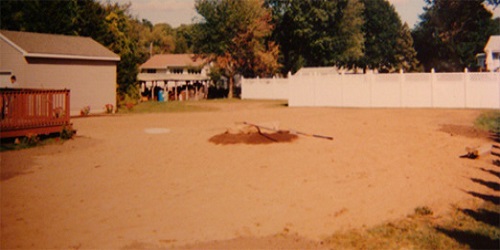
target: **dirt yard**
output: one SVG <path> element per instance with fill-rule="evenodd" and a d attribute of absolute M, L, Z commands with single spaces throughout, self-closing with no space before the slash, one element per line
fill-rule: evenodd
<path fill-rule="evenodd" d="M 63 144 L 1 153 L 1 248 L 114 249 L 217 248 L 321 248 L 321 240 L 336 232 L 357 228 L 369 227 L 412 214 L 416 207 L 428 206 L 438 216 L 445 215 L 454 204 L 464 206 L 478 202 L 469 192 L 486 193 L 496 192 L 470 179 L 497 181 L 486 171 L 494 167 L 488 159 L 469 160 L 458 157 L 465 153 L 465 146 L 478 146 L 489 142 L 483 134 L 471 128 L 474 120 L 481 112 L 476 110 L 290 108 L 271 102 L 233 102 L 224 104 L 208 103 L 219 110 L 207 112 L 107 116 L 72 119 L 79 136 Z M 334 141 L 302 136 L 285 143 L 251 144 L 215 144 L 208 140 L 244 121 L 334 137 Z"/>

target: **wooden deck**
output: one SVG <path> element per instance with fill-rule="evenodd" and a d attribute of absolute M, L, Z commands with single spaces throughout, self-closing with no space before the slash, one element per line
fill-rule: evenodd
<path fill-rule="evenodd" d="M 31 89 L 0 89 L 0 103 L 1 107 L 0 126 L 0 138 L 4 138 L 24 136 L 32 134 L 47 134 L 61 132 L 63 126 L 70 125 L 70 90 L 53 90 Z"/>

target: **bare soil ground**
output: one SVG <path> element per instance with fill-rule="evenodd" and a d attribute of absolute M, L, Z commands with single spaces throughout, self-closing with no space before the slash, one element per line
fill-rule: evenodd
<path fill-rule="evenodd" d="M 1 228 L 0 249 L 26 248 L 103 249 L 154 249 L 177 248 L 191 249 L 280 248 L 323 249 L 322 240 L 334 233 L 356 228 L 366 228 L 412 214 L 416 207 L 429 206 L 437 217 L 445 215 L 455 205 L 465 206 L 479 202 L 469 193 L 473 192 L 495 195 L 499 193 L 472 180 L 498 181 L 489 172 L 495 167 L 487 157 L 474 160 L 459 158 L 468 146 L 477 146 L 488 143 L 487 135 L 472 128 L 473 121 L 482 112 L 478 110 L 287 108 L 272 102 L 233 102 L 229 103 L 207 103 L 219 110 L 209 112 L 127 115 L 82 118 L 72 120 L 79 136 L 63 144 L 1 153 Z M 228 143 L 218 144 L 208 141 L 242 121 L 264 124 L 279 124 L 280 128 L 333 136 L 333 141 L 301 136 L 288 142 L 260 144 Z"/>

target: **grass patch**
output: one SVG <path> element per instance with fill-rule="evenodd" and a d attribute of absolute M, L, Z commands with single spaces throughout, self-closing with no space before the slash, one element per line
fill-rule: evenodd
<path fill-rule="evenodd" d="M 0 146 L 0 152 L 26 149 L 41 146 L 58 144 L 62 144 L 68 138 L 63 138 L 58 135 L 30 135 L 25 137 L 13 138 L 2 139 Z"/>
<path fill-rule="evenodd" d="M 5 138 L 0 141 L 0 152 L 15 150 L 19 150 L 41 146 L 56 144 L 61 144 L 65 141 L 73 138 L 76 132 L 71 125 L 69 126 L 63 126 L 60 133 L 56 133 L 45 135 L 30 134 L 26 136 L 22 137 L 12 138 Z"/>
<path fill-rule="evenodd" d="M 500 111 L 489 111 L 482 113 L 475 121 L 475 126 L 480 129 L 493 132 L 494 133 L 500 133 Z"/>
<path fill-rule="evenodd" d="M 234 98 L 232 99 L 216 99 L 193 101 L 186 101 L 152 102 L 144 102 L 134 106 L 123 106 L 118 109 L 118 113 L 123 114 L 146 113 L 163 113 L 186 112 L 205 112 L 218 110 L 226 106 L 241 104 L 255 104 L 270 108 L 283 107 L 287 107 L 287 101 L 261 100 L 243 100 Z"/>
<path fill-rule="evenodd" d="M 117 112 L 121 114 L 136 113 L 161 113 L 184 112 L 196 112 L 211 111 L 215 109 L 209 107 L 203 106 L 198 104 L 198 102 L 185 101 L 181 102 L 179 101 L 172 102 L 146 102 L 140 103 L 132 107 L 120 107 Z"/>
<path fill-rule="evenodd" d="M 353 230 L 342 233 L 335 234 L 327 238 L 323 241 L 323 245 L 333 249 L 472 249 L 498 249 L 500 241 L 500 228 L 499 224 L 500 206 L 489 202 L 484 202 L 484 204 L 474 210 L 455 208 L 450 216 L 439 220 L 432 217 L 432 211 L 426 207 L 419 207 L 415 209 L 415 213 L 402 220 L 387 223 L 368 229 Z"/>

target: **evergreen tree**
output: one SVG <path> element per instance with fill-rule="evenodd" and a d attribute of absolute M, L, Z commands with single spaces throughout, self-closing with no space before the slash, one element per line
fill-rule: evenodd
<path fill-rule="evenodd" d="M 396 55 L 395 54 L 396 64 L 396 70 L 402 69 L 407 72 L 421 71 L 417 57 L 417 53 L 415 49 L 413 44 L 414 42 L 412 37 L 411 32 L 407 23 L 404 23 L 400 32 L 400 35 L 397 40 Z"/>
<path fill-rule="evenodd" d="M 401 21 L 394 7 L 386 0 L 362 0 L 365 6 L 364 14 L 365 22 L 363 29 L 365 37 L 365 44 L 364 56 L 358 61 L 357 66 L 365 69 L 376 69 L 380 72 L 392 72 L 397 68 L 398 64 L 396 57 L 398 46 L 398 41 L 402 27 Z"/>
<path fill-rule="evenodd" d="M 342 43 L 344 47 L 337 63 L 337 65 L 343 65 L 352 68 L 356 66 L 355 62 L 363 57 L 365 46 L 365 35 L 362 30 L 365 23 L 365 18 L 362 16 L 365 8 L 363 3 L 358 0 L 349 0 L 344 10 L 340 23 L 340 32 L 339 36 L 343 41 Z"/>

